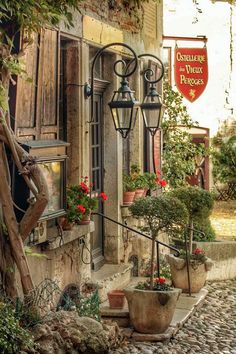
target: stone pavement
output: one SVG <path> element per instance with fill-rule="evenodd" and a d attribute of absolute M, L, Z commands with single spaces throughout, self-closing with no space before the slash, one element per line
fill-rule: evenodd
<path fill-rule="evenodd" d="M 109 353 L 112 354 L 155 354 L 159 353 L 166 354 L 182 354 L 186 353 L 191 354 L 195 353 L 202 354 L 236 354 L 236 280 L 231 281 L 217 282 L 206 285 L 209 292 L 202 307 L 196 311 L 192 317 L 186 322 L 184 326 L 170 342 L 166 344 L 162 342 L 154 343 L 145 343 L 125 342 L 122 347 Z"/>

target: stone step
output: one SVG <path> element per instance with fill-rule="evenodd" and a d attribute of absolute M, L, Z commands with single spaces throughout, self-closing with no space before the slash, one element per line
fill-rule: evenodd
<path fill-rule="evenodd" d="M 199 293 L 193 294 L 191 297 L 187 294 L 181 294 L 178 300 L 175 312 L 171 323 L 169 327 L 165 333 L 159 334 L 142 334 L 134 331 L 130 322 L 128 306 L 127 301 L 125 301 L 125 305 L 123 309 L 110 309 L 109 306 L 108 301 L 101 304 L 100 309 L 101 315 L 103 320 L 111 320 L 116 322 L 122 329 L 123 334 L 127 337 L 139 342 L 146 341 L 154 342 L 161 341 L 167 341 L 176 334 L 179 330 L 193 313 L 201 306 L 208 292 L 204 287 Z"/>
<path fill-rule="evenodd" d="M 134 265 L 130 264 L 105 264 L 97 271 L 92 272 L 92 282 L 98 286 L 99 297 L 101 303 L 107 301 L 107 293 L 112 290 L 119 290 L 125 288 L 131 281 L 131 271 Z"/>

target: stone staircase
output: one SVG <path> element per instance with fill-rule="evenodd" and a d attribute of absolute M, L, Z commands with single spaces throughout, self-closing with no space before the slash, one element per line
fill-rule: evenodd
<path fill-rule="evenodd" d="M 121 289 L 125 288 L 131 281 L 131 271 L 134 265 L 130 264 L 105 264 L 97 271 L 92 273 L 92 282 L 98 286 L 98 290 L 99 294 L 100 302 L 103 303 L 107 300 L 107 293 L 112 290 Z"/>

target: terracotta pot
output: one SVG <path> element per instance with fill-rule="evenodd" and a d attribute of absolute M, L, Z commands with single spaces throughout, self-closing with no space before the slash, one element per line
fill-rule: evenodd
<path fill-rule="evenodd" d="M 124 289 L 124 292 L 128 302 L 129 311 L 130 319 L 136 331 L 149 334 L 156 333 L 156 334 L 165 332 L 169 326 L 172 320 L 176 306 L 177 301 L 181 292 L 181 289 L 173 289 L 169 291 L 158 291 L 144 290 L 136 289 L 131 287 Z"/>
<path fill-rule="evenodd" d="M 109 303 L 110 308 L 117 309 L 122 309 L 124 307 L 124 303 L 125 297 L 124 292 L 121 290 L 113 290 L 107 293 L 108 297 Z"/>
<path fill-rule="evenodd" d="M 145 190 L 143 189 L 137 189 L 135 192 L 134 200 L 138 199 L 144 196 Z"/>
<path fill-rule="evenodd" d="M 59 220 L 59 224 L 62 228 L 63 230 L 68 231 L 66 230 L 71 230 L 73 228 L 74 224 L 74 223 L 69 222 L 66 217 L 61 217 Z"/>
<path fill-rule="evenodd" d="M 181 289 L 185 293 L 189 291 L 188 278 L 187 268 L 186 261 L 183 259 L 176 257 L 172 255 L 167 255 L 167 260 L 170 265 L 172 280 L 174 286 Z M 190 282 L 191 286 L 190 287 L 191 293 L 197 293 L 204 287 L 206 280 L 207 276 L 207 272 L 211 267 L 214 263 L 209 259 L 204 263 L 197 264 L 190 262 L 189 272 L 190 276 Z"/>
<path fill-rule="evenodd" d="M 78 222 L 79 225 L 88 225 L 90 223 L 91 219 L 90 213 L 89 215 L 83 215 L 82 219 L 79 221 Z"/>
<path fill-rule="evenodd" d="M 128 192 L 123 192 L 123 205 L 131 205 L 133 202 L 135 194 L 135 191 L 126 191 Z"/>

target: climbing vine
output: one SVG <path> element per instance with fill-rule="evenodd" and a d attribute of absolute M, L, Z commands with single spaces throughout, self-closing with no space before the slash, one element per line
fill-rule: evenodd
<path fill-rule="evenodd" d="M 192 142 L 192 136 L 189 132 L 189 130 L 192 126 L 196 126 L 199 124 L 193 121 L 189 115 L 186 107 L 183 103 L 183 98 L 181 94 L 173 90 L 169 84 L 165 81 L 163 89 L 164 89 L 163 94 L 165 108 L 165 112 L 162 127 L 164 144 L 163 155 L 163 173 L 167 180 L 170 187 L 173 188 L 179 187 L 187 184 L 187 177 L 189 177 L 195 172 L 197 165 L 196 158 L 203 156 L 207 153 L 202 143 L 198 145 Z"/>

